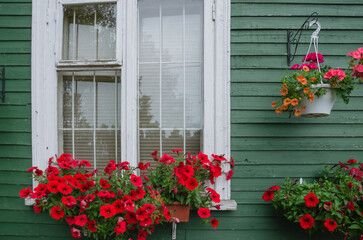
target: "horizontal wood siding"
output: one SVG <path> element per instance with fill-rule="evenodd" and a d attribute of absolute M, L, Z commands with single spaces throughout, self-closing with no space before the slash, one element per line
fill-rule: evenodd
<path fill-rule="evenodd" d="M 353 93 L 349 106 L 338 99 L 330 117 L 313 119 L 297 118 L 289 119 L 287 115 L 276 115 L 270 103 L 279 98 L 280 79 L 286 72 L 287 67 L 286 60 L 287 51 L 286 42 L 287 29 L 298 29 L 308 16 L 315 11 L 319 13 L 319 20 L 322 26 L 319 36 L 319 50 L 324 56 L 327 64 L 337 67 L 346 66 L 348 52 L 363 46 L 363 2 L 346 0 L 307 0 L 303 1 L 281 0 L 264 1 L 260 0 L 232 0 L 231 59 L 231 130 L 232 156 L 238 161 L 232 181 L 232 198 L 238 202 L 238 211 L 221 214 L 222 229 L 230 227 L 230 231 L 225 235 L 232 239 L 311 239 L 296 225 L 289 223 L 278 215 L 269 204 L 264 202 L 261 196 L 268 187 L 281 184 L 285 177 L 312 179 L 327 164 L 334 164 L 338 161 L 345 161 L 351 158 L 363 160 L 363 86 Z M 312 31 L 304 31 L 294 63 L 299 63 L 306 52 Z M 341 239 L 341 236 L 327 235 L 315 235 L 312 239 Z"/>

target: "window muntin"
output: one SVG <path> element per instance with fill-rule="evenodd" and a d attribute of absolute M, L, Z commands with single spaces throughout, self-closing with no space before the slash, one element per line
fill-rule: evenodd
<path fill-rule="evenodd" d="M 59 153 L 65 152 L 72 154 L 73 158 L 90 160 L 94 168 L 103 169 L 111 159 L 120 162 L 121 156 L 120 142 L 121 140 L 120 111 L 121 87 L 120 70 L 114 71 L 86 71 L 60 72 L 58 98 L 58 135 Z"/>
<path fill-rule="evenodd" d="M 139 57 L 138 61 L 139 71 L 139 161 L 150 161 L 150 153 L 157 150 L 163 153 L 179 147 L 186 152 L 194 154 L 202 149 L 203 96 L 202 91 L 203 85 L 203 0 L 149 0 L 138 2 L 139 16 Z"/>
<path fill-rule="evenodd" d="M 107 3 L 109 4 L 68 5 L 64 5 L 63 20 L 63 60 L 112 60 L 116 59 L 116 4 Z"/>

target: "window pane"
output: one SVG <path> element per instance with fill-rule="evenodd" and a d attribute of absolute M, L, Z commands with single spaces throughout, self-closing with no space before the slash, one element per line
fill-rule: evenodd
<path fill-rule="evenodd" d="M 115 59 L 116 33 L 116 4 L 110 4 L 96 4 L 88 5 L 66 6 L 64 8 L 63 31 L 63 60 L 87 60 L 110 59 Z"/>
<path fill-rule="evenodd" d="M 121 158 L 120 115 L 121 84 L 120 77 L 120 71 L 101 71 L 81 72 L 63 72 L 59 82 L 60 88 L 63 92 L 58 94 L 59 132 L 59 154 L 64 152 L 72 154 L 74 158 L 88 160 L 92 165 L 102 170 L 110 160 L 115 160 L 119 163 Z"/>
<path fill-rule="evenodd" d="M 139 106 L 139 135 L 140 161 L 152 161 L 150 154 L 155 150 L 170 154 L 172 149 L 179 148 L 194 154 L 201 150 L 202 134 L 203 111 L 202 107 L 203 69 L 203 0 L 151 0 L 145 1 L 139 0 Z"/>

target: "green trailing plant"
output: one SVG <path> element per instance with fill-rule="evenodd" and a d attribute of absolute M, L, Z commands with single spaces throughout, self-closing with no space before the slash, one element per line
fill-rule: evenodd
<path fill-rule="evenodd" d="M 359 236 L 363 239 L 363 196 L 362 187 L 363 165 L 354 159 L 350 159 L 347 164 L 340 163 L 333 166 L 326 166 L 319 179 L 312 182 L 303 181 L 301 184 L 296 180 L 288 179 L 280 186 L 274 186 L 270 188 L 263 194 L 262 198 L 266 201 L 271 201 L 275 209 L 282 211 L 284 216 L 290 221 L 300 224 L 301 228 L 311 234 L 317 231 L 328 232 L 339 232 L 345 235 L 345 239 L 350 239 L 355 236 Z"/>

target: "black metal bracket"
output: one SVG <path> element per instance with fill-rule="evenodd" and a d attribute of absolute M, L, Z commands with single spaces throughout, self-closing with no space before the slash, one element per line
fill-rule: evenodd
<path fill-rule="evenodd" d="M 290 31 L 292 30 L 287 30 L 287 65 L 290 66 L 296 55 L 297 49 L 300 41 L 301 35 L 303 30 L 305 30 L 309 29 L 309 23 L 314 20 L 317 21 L 318 21 L 319 16 L 317 12 L 315 12 L 310 15 L 296 32 Z M 292 46 L 294 49 L 293 48 L 293 53 L 292 55 L 291 50 Z"/>
<path fill-rule="evenodd" d="M 2 70 L 2 101 L 4 104 L 5 100 L 5 67 L 3 67 Z"/>

